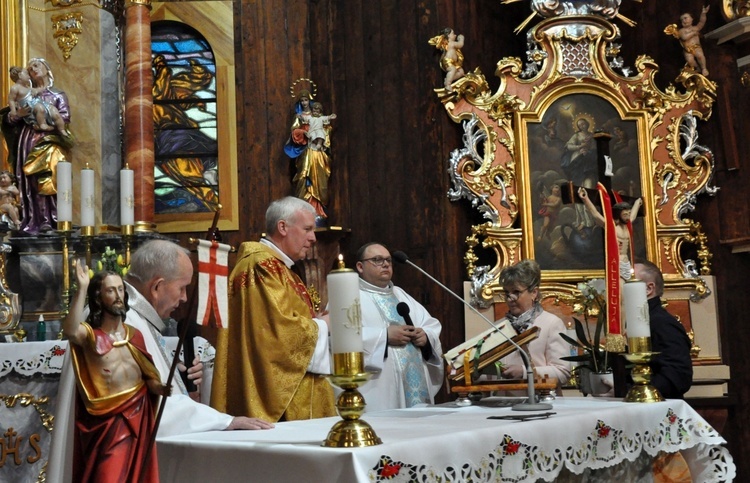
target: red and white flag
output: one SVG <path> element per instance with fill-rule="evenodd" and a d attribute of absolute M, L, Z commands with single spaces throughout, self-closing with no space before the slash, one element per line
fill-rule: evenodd
<path fill-rule="evenodd" d="M 228 324 L 228 300 L 227 296 L 228 262 L 228 255 L 231 249 L 229 245 L 219 243 L 215 241 L 198 240 L 199 301 L 196 322 L 200 325 L 208 326 L 213 313 L 216 328 L 226 328 Z"/>

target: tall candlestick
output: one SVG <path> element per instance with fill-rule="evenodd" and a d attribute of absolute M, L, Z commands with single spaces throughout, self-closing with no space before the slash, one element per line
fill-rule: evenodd
<path fill-rule="evenodd" d="M 72 222 L 72 168 L 70 162 L 57 162 L 57 222 Z"/>
<path fill-rule="evenodd" d="M 134 171 L 126 167 L 120 170 L 120 226 L 130 226 L 134 225 Z"/>
<path fill-rule="evenodd" d="M 80 207 L 81 219 L 80 223 L 82 227 L 89 227 L 94 226 L 95 222 L 95 192 L 94 170 L 87 167 L 81 170 L 81 192 Z"/>
<path fill-rule="evenodd" d="M 359 301 L 359 276 L 354 270 L 345 268 L 343 262 L 343 256 L 339 255 L 339 267 L 328 274 L 327 279 L 329 299 L 329 310 L 332 354 L 342 353 L 363 352 L 363 346 L 361 316 L 361 309 Z"/>
<path fill-rule="evenodd" d="M 627 339 L 636 338 L 643 338 L 650 337 L 650 323 L 646 287 L 645 282 L 637 279 L 632 279 L 624 283 L 623 292 L 623 298 L 626 321 Z"/>

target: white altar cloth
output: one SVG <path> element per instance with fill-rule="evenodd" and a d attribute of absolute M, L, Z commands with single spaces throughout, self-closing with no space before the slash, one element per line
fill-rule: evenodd
<path fill-rule="evenodd" d="M 732 458 L 724 446 L 725 440 L 683 400 L 672 400 L 652 404 L 625 403 L 620 400 L 566 397 L 555 400 L 551 418 L 525 421 L 486 419 L 494 415 L 524 415 L 509 408 L 478 407 L 457 408 L 441 406 L 367 413 L 365 419 L 383 441 L 382 445 L 360 448 L 328 448 L 319 446 L 338 418 L 285 422 L 268 431 L 212 432 L 157 439 L 161 482 L 233 481 L 304 482 L 405 481 L 435 482 L 442 481 L 552 481 L 562 473 L 576 475 L 646 458 L 651 459 L 662 451 L 670 453 L 681 451 L 689 466 L 694 482 L 732 481 L 736 471 Z M 624 470 L 619 469 L 607 478 L 619 477 L 619 481 L 651 481 L 622 478 Z"/>

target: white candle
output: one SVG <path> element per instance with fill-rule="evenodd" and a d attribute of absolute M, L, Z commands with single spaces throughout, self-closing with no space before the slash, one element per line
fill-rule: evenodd
<path fill-rule="evenodd" d="M 95 222 L 95 192 L 94 170 L 89 168 L 85 168 L 81 170 L 81 193 L 80 206 L 81 226 L 94 226 Z"/>
<path fill-rule="evenodd" d="M 122 169 L 120 172 L 120 226 L 134 225 L 134 171 L 130 169 Z"/>
<path fill-rule="evenodd" d="M 330 272 L 327 277 L 329 300 L 329 315 L 331 335 L 331 343 L 332 353 L 363 352 L 363 347 L 360 300 L 359 295 L 359 275 L 352 269 L 340 268 Z M 343 267 L 343 260 L 339 255 L 340 267 Z"/>
<path fill-rule="evenodd" d="M 58 222 L 72 222 L 72 168 L 70 162 L 57 162 L 57 218 Z"/>
<path fill-rule="evenodd" d="M 646 287 L 645 282 L 637 279 L 633 279 L 624 283 L 622 294 L 626 319 L 626 329 L 628 338 L 650 337 L 650 323 Z"/>

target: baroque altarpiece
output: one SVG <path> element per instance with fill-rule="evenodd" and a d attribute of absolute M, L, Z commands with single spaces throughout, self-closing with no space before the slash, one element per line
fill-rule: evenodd
<path fill-rule="evenodd" d="M 466 199 L 485 221 L 472 227 L 464 259 L 470 280 L 470 301 L 481 308 L 494 307 L 495 318 L 504 314 L 498 277 L 502 268 L 526 258 L 536 258 L 542 269 L 542 290 L 545 305 L 568 320 L 580 293 L 576 284 L 588 279 L 604 277 L 603 236 L 585 216 L 585 207 L 574 195 L 578 187 L 594 188 L 599 181 L 626 199 L 643 199 L 641 214 L 633 224 L 634 255 L 655 262 L 664 273 L 667 290 L 663 299 L 694 337 L 694 364 L 720 366 L 719 376 L 729 377 L 719 352 L 717 312 L 707 239 L 699 222 L 689 217 L 701 195 L 713 196 L 718 189 L 712 183 L 715 162 L 711 150 L 699 143 L 698 126 L 710 119 L 718 85 L 687 65 L 665 90 L 654 83 L 659 64 L 646 55 L 639 56 L 631 67 L 620 58 L 621 34 L 615 20 L 634 24 L 617 13 L 617 7 L 604 12 L 587 2 L 574 11 L 549 10 L 534 1 L 532 7 L 543 20 L 528 30 L 526 60 L 507 56 L 497 62 L 498 87 L 493 91 L 482 71 L 464 65 L 466 74 L 448 87 L 434 90 L 449 116 L 463 128 L 463 145 L 450 154 L 449 173 L 453 187 L 447 194 L 452 201 Z M 598 151 L 570 153 L 574 138 L 583 134 L 598 138 Z"/>

